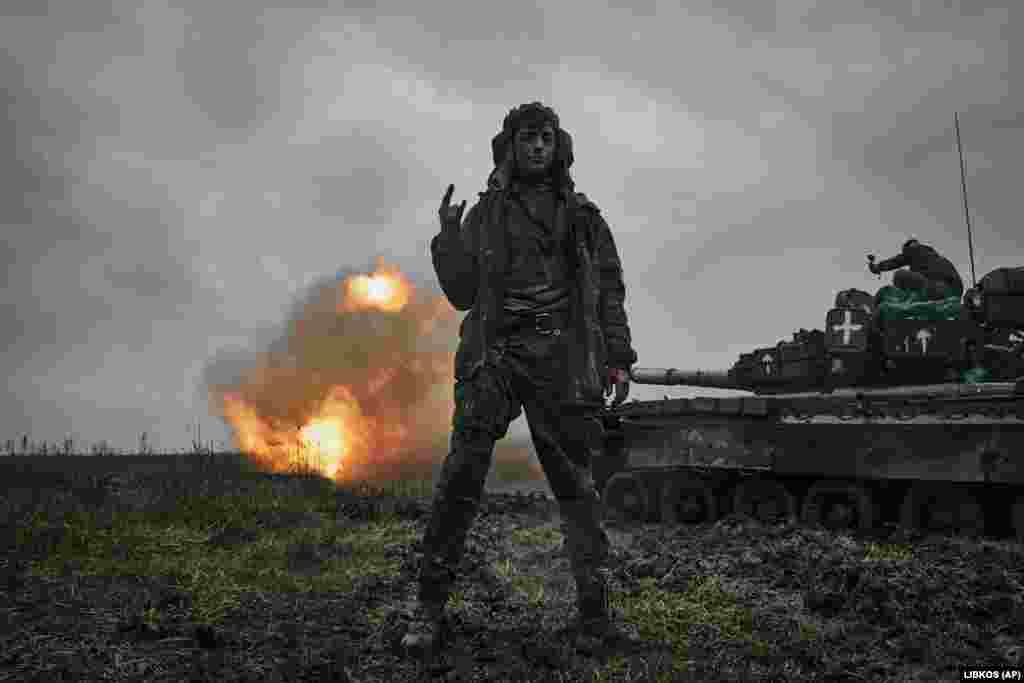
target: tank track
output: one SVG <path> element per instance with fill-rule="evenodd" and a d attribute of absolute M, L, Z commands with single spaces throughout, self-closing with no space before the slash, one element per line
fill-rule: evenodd
<path fill-rule="evenodd" d="M 985 385 L 942 385 L 743 397 L 713 398 L 704 397 L 631 402 L 605 414 L 606 450 L 593 469 L 609 511 L 633 520 L 673 524 L 709 522 L 733 512 L 769 521 L 786 518 L 835 529 L 869 530 L 889 526 L 944 533 L 1013 537 L 1024 543 L 1024 392 L 1015 383 L 993 383 Z"/>

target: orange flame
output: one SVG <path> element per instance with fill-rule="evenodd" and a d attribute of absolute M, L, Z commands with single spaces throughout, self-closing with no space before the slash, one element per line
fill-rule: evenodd
<path fill-rule="evenodd" d="M 231 426 L 236 446 L 261 467 L 281 472 L 301 463 L 336 481 L 387 477 L 417 452 L 427 450 L 434 454 L 448 433 L 452 412 L 450 389 L 454 347 L 457 341 L 456 313 L 443 297 L 423 295 L 398 268 L 379 262 L 374 273 L 354 275 L 314 288 L 282 339 L 239 379 L 227 384 L 210 383 L 211 405 Z"/>

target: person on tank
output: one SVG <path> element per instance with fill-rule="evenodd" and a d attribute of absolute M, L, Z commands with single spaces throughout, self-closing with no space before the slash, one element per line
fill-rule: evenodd
<path fill-rule="evenodd" d="M 893 286 L 903 290 L 919 292 L 929 301 L 940 300 L 954 296 L 962 296 L 964 289 L 961 279 L 954 265 L 930 246 L 921 243 L 913 237 L 904 243 L 900 254 L 877 263 L 869 262 L 869 270 L 875 274 L 896 269 L 893 278 Z"/>

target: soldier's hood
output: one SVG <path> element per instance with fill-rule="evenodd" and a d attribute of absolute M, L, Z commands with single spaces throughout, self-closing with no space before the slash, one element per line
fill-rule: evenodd
<path fill-rule="evenodd" d="M 514 149 L 512 143 L 514 131 L 503 130 L 492 138 L 492 158 L 495 165 L 487 180 L 487 190 L 504 190 L 510 186 L 514 164 Z M 552 164 L 564 170 L 565 180 L 571 186 L 571 178 L 569 170 L 574 161 L 571 135 L 559 126 L 556 130 L 556 154 Z"/>

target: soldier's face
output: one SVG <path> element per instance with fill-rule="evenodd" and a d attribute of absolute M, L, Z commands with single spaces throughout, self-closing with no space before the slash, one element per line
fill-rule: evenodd
<path fill-rule="evenodd" d="M 549 171 L 554 158 L 556 137 L 554 128 L 549 122 L 542 126 L 526 125 L 516 132 L 515 143 L 517 165 L 521 174 L 531 176 L 545 174 Z"/>

